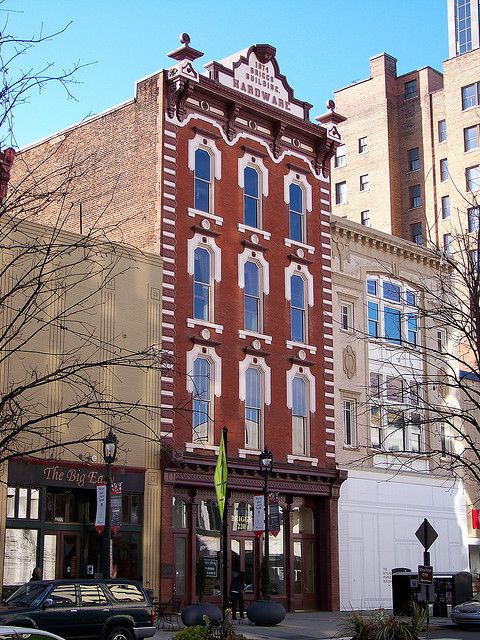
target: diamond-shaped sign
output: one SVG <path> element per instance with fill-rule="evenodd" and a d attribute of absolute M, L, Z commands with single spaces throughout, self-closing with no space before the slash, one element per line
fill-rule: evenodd
<path fill-rule="evenodd" d="M 437 538 L 438 534 L 431 524 L 430 524 L 426 518 L 423 522 L 419 527 L 415 533 L 417 538 L 423 546 L 426 552 Z"/>

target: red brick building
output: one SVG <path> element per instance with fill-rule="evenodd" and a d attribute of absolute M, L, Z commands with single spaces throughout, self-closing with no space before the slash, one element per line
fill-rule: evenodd
<path fill-rule="evenodd" d="M 174 453 L 165 457 L 162 494 L 161 566 L 155 571 L 144 561 L 144 574 L 165 601 L 174 591 L 187 603 L 195 599 L 195 566 L 203 556 L 207 571 L 206 600 L 220 602 L 220 525 L 212 481 L 222 426 L 229 429 L 229 542 L 231 551 L 229 572 L 245 570 L 248 591 L 259 597 L 262 540 L 253 534 L 252 501 L 262 486 L 257 459 L 264 446 L 272 450 L 275 464 L 269 488 L 279 496 L 281 531 L 270 542 L 273 595 L 290 608 L 338 609 L 338 496 L 345 474 L 335 467 L 329 167 L 339 137 L 335 126 L 340 119 L 333 111 L 312 124 L 309 118 L 310 105 L 297 99 L 278 66 L 272 45 L 255 45 L 223 61 L 206 64 L 206 74 L 198 74 L 195 60 L 204 54 L 190 47 L 186 33 L 181 47 L 170 54 L 176 65 L 138 83 L 135 100 L 71 129 L 65 148 L 82 146 L 102 158 L 93 177 L 75 185 L 77 202 L 82 202 L 82 224 L 89 224 L 109 197 L 104 220 L 125 221 L 121 238 L 146 250 L 160 252 L 164 260 L 162 346 L 175 356 L 175 374 L 163 376 L 157 399 L 163 409 L 162 434 Z M 25 151 L 30 161 L 42 152 L 43 143 Z"/>

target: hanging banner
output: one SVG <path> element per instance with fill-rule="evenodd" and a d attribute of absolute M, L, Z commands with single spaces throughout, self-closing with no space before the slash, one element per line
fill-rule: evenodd
<path fill-rule="evenodd" d="M 226 456 L 223 431 L 222 433 L 219 448 L 219 452 L 216 467 L 214 473 L 214 481 L 217 498 L 220 517 L 223 520 L 227 490 L 228 475 L 227 460 Z"/>
<path fill-rule="evenodd" d="M 110 499 L 111 527 L 112 532 L 115 534 L 120 530 L 122 523 L 122 482 L 118 483 L 112 483 L 111 495 Z"/>
<path fill-rule="evenodd" d="M 105 526 L 106 506 L 106 497 L 107 493 L 105 484 L 101 484 L 96 486 L 97 498 L 97 507 L 96 511 L 95 528 L 100 535 L 103 531 Z"/>
<path fill-rule="evenodd" d="M 256 536 L 260 536 L 264 532 L 265 514 L 264 510 L 265 508 L 264 498 L 263 493 L 259 495 L 255 495 L 253 499 L 253 530 Z"/>
<path fill-rule="evenodd" d="M 279 533 L 281 524 L 280 519 L 280 511 L 279 506 L 278 493 L 276 492 L 274 493 L 269 493 L 269 529 L 270 533 L 276 537 Z"/>

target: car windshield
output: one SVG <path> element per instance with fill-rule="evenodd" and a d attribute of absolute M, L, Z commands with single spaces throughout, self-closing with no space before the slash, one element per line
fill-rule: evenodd
<path fill-rule="evenodd" d="M 10 606 L 29 606 L 43 594 L 48 588 L 49 584 L 43 584 L 27 583 L 14 592 L 6 601 L 6 604 Z"/>

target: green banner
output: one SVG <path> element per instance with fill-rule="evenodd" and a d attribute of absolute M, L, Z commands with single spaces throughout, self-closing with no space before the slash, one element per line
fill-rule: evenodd
<path fill-rule="evenodd" d="M 227 480 L 228 472 L 223 433 L 222 433 L 219 450 L 218 458 L 214 474 L 214 480 L 220 516 L 223 521 L 223 519 L 227 489 Z"/>

